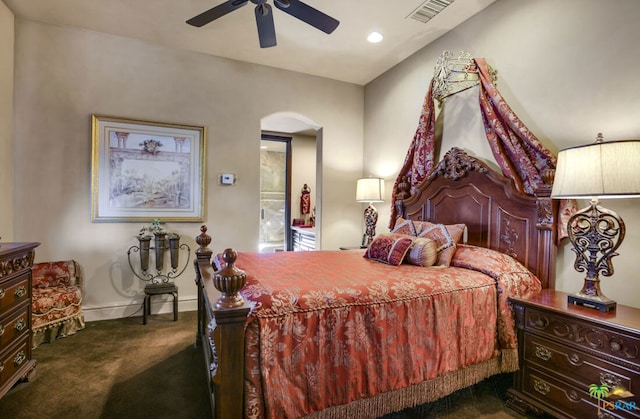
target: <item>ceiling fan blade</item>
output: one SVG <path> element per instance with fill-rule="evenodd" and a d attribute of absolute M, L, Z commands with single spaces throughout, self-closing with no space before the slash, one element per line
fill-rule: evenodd
<path fill-rule="evenodd" d="M 328 34 L 332 33 L 336 29 L 339 24 L 339 21 L 312 7 L 298 0 L 274 0 L 274 3 L 277 8 L 306 23 Z"/>
<path fill-rule="evenodd" d="M 264 3 L 256 5 L 255 11 L 256 21 L 260 45 L 261 48 L 266 48 L 276 46 L 276 37 L 272 9 L 268 4 Z"/>
<path fill-rule="evenodd" d="M 194 17 L 186 21 L 186 23 L 196 27 L 201 27 L 243 6 L 247 4 L 249 0 L 229 0 Z"/>

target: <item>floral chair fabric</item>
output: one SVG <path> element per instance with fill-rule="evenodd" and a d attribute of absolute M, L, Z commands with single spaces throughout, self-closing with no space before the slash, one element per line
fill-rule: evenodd
<path fill-rule="evenodd" d="M 84 317 L 82 309 L 82 278 L 80 268 L 77 262 L 73 260 L 35 263 L 32 272 L 32 318 L 33 348 L 44 342 L 54 342 L 57 338 L 72 335 L 85 327 Z"/>

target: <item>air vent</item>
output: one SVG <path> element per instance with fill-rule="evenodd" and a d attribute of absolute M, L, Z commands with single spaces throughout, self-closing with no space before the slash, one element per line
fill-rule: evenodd
<path fill-rule="evenodd" d="M 423 23 L 427 22 L 433 18 L 438 14 L 443 11 L 446 7 L 453 3 L 456 0 L 427 0 L 410 14 L 408 17 Z"/>

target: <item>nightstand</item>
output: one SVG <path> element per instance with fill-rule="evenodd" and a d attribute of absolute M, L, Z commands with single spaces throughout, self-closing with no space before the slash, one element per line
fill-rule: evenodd
<path fill-rule="evenodd" d="M 514 387 L 508 391 L 507 405 L 522 414 L 531 411 L 538 414 L 547 413 L 555 417 L 585 418 L 612 417 L 640 417 L 640 309 L 618 305 L 616 310 L 605 313 L 589 308 L 567 304 L 567 293 L 544 289 L 539 295 L 529 299 L 510 298 L 515 317 L 520 368 L 514 378 Z M 610 394 L 601 401 L 589 390 L 607 383 Z M 627 389 L 633 396 L 615 400 L 611 391 L 617 387 Z"/>

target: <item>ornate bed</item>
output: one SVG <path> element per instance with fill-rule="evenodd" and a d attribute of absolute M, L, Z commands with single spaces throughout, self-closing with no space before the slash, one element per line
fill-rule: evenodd
<path fill-rule="evenodd" d="M 553 173 L 548 172 L 535 197 L 517 193 L 512 182 L 457 147 L 449 152 L 411 196 L 407 185 L 400 182 L 395 204 L 398 220 L 414 222 L 425 221 L 444 225 L 463 224 L 467 227 L 467 244 L 457 244 L 449 267 L 392 266 L 364 259 L 362 253 L 347 251 L 288 252 L 263 255 L 236 253 L 228 249 L 224 255 L 225 267 L 216 272 L 212 262 L 211 239 L 202 226 L 195 265 L 198 288 L 198 344 L 203 348 L 214 416 L 220 418 L 260 417 L 378 417 L 388 413 L 435 400 L 492 375 L 518 369 L 512 317 L 507 302 L 508 295 L 523 295 L 554 286 L 556 242 L 555 202 L 549 198 Z M 294 277 L 297 263 L 305 263 L 307 281 L 315 271 L 324 277 L 315 287 L 296 283 Z M 367 318 L 365 330 L 347 326 L 361 318 Z M 374 287 L 382 300 L 372 301 L 369 293 Z M 361 286 L 370 275 L 374 285 Z"/>

